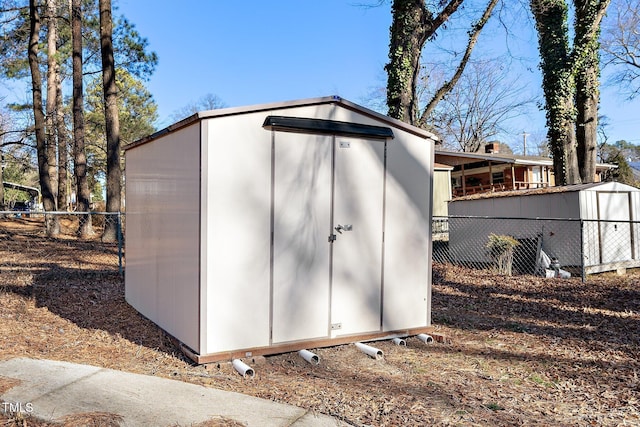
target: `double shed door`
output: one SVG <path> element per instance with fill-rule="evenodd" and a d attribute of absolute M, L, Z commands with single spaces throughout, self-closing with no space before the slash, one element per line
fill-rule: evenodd
<path fill-rule="evenodd" d="M 323 135 L 276 132 L 273 140 L 272 213 L 271 343 L 277 343 L 377 331 L 381 329 L 382 296 L 383 216 L 384 184 L 384 141 Z"/>

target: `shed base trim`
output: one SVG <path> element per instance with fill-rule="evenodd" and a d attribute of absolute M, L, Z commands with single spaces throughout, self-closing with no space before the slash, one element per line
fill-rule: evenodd
<path fill-rule="evenodd" d="M 201 355 L 188 348 L 188 347 L 180 343 L 180 348 L 187 357 L 198 364 L 204 364 L 222 361 L 229 361 L 235 359 L 286 353 L 309 348 L 316 348 L 329 347 L 363 341 L 367 341 L 384 340 L 415 335 L 422 333 L 429 333 L 433 334 L 434 326 L 423 327 L 393 331 L 380 332 L 346 336 L 334 338 L 328 338 L 290 342 L 263 347 L 247 348 L 229 351 Z"/>

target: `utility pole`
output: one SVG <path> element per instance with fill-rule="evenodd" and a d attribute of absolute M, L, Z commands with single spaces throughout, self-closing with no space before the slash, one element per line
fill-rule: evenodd
<path fill-rule="evenodd" d="M 527 154 L 527 136 L 531 135 L 523 131 L 523 133 L 522 134 L 524 139 L 523 144 L 523 152 L 526 157 Z"/>

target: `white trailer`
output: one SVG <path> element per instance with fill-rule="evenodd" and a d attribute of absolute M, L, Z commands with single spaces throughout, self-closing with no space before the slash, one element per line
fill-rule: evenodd
<path fill-rule="evenodd" d="M 431 302 L 431 208 L 434 135 L 334 96 L 289 102 L 200 112 L 126 148 L 126 301 L 182 343 L 185 352 L 198 363 L 415 334 L 430 330 Z"/>

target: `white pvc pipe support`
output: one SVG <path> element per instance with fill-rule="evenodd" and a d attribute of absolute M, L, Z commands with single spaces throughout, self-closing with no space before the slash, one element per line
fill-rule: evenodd
<path fill-rule="evenodd" d="M 401 346 L 406 346 L 406 341 L 404 339 L 400 338 L 393 338 L 392 342 L 396 345 Z"/>
<path fill-rule="evenodd" d="M 319 357 L 315 354 L 310 351 L 303 349 L 298 352 L 299 355 L 305 360 L 310 363 L 314 365 L 318 365 L 319 363 Z"/>
<path fill-rule="evenodd" d="M 252 378 L 255 374 L 254 370 L 249 366 L 243 362 L 239 359 L 235 359 L 231 362 L 235 370 L 244 377 L 246 378 L 248 376 Z"/>
<path fill-rule="evenodd" d="M 382 359 L 383 357 L 383 352 L 380 350 L 374 347 L 358 342 L 355 343 L 355 344 L 357 348 L 369 356 L 376 359 Z"/>
<path fill-rule="evenodd" d="M 433 337 L 427 334 L 418 334 L 417 337 L 419 339 L 424 342 L 424 343 L 429 344 L 433 343 L 434 341 Z"/>

